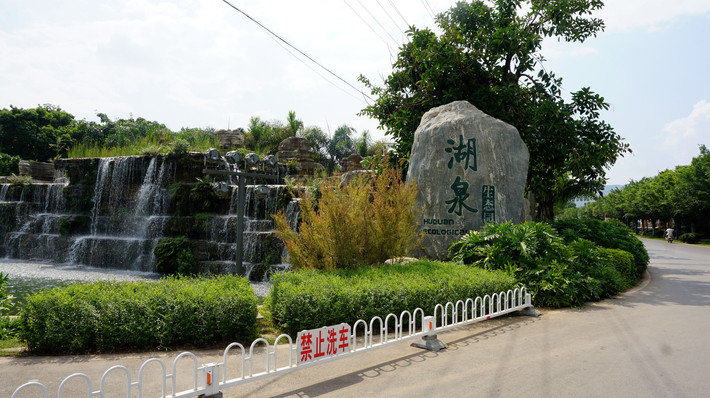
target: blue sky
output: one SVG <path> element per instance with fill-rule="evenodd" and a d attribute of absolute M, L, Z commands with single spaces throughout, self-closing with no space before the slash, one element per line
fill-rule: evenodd
<path fill-rule="evenodd" d="M 134 116 L 159 121 L 176 130 L 182 127 L 246 127 L 250 116 L 283 120 L 291 109 L 308 125 L 316 125 L 331 131 L 344 122 L 360 131 L 369 130 L 378 138 L 377 122 L 356 114 L 366 105 L 361 95 L 314 65 L 306 66 L 250 21 L 220 0 L 117 0 L 109 3 L 89 0 L 0 0 L 0 109 L 12 105 L 25 108 L 47 103 L 58 105 L 80 119 L 97 120 L 96 111 L 113 118 Z M 608 171 L 609 184 L 622 184 L 686 163 L 698 154 L 698 144 L 710 145 L 710 44 L 710 2 L 706 0 L 610 0 L 599 14 L 607 23 L 606 32 L 579 45 L 546 40 L 542 53 L 547 60 L 545 67 L 563 78 L 567 93 L 589 85 L 613 106 L 602 115 L 634 150 Z M 453 1 L 421 0 L 392 0 L 396 10 L 387 2 L 371 0 L 317 1 L 261 1 L 230 1 L 356 87 L 363 87 L 355 80 L 360 73 L 377 83 L 389 74 L 393 55 L 404 39 L 405 21 L 418 27 L 434 25 L 427 6 L 440 13 L 453 5 Z"/>

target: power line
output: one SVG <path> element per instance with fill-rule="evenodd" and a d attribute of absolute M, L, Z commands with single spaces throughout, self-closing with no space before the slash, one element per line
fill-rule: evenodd
<path fill-rule="evenodd" d="M 388 2 L 402 19 L 407 27 L 411 28 L 411 24 L 408 23 L 402 14 L 398 9 L 394 3 L 393 4 L 392 0 L 387 0 Z"/>
<path fill-rule="evenodd" d="M 225 3 L 243 15 L 273 36 L 296 51 L 303 56 L 344 83 L 364 96 L 368 98 L 373 101 L 373 99 L 363 92 L 330 70 L 296 47 L 275 33 L 259 22 L 243 11 L 226 0 L 221 0 Z"/>
<path fill-rule="evenodd" d="M 421 0 L 422 3 L 424 7 L 429 14 L 435 22 L 436 15 L 432 7 L 429 4 L 427 0 Z"/>
<path fill-rule="evenodd" d="M 385 13 L 387 16 L 402 34 L 404 34 L 404 32 L 395 21 L 394 19 L 384 6 L 383 6 L 379 0 L 375 0 L 380 7 Z"/>
<path fill-rule="evenodd" d="M 385 43 L 390 53 L 391 56 L 392 52 L 392 49 L 390 45 L 369 23 L 350 5 L 347 0 L 344 0 L 345 4 L 360 18 L 363 23 L 365 23 L 376 36 Z M 396 39 L 395 39 L 383 28 L 385 31 L 396 44 Z M 382 27 L 381 23 L 380 26 Z"/>
<path fill-rule="evenodd" d="M 324 76 L 315 69 L 301 58 L 295 54 L 285 46 L 278 40 L 267 30 L 266 31 L 269 38 L 270 38 L 291 55 L 305 66 L 311 70 L 322 78 L 329 83 L 339 90 L 355 99 L 359 100 L 360 99 L 340 86 L 339 86 L 329 79 Z M 366 100 L 365 103 L 369 105 Z"/>
<path fill-rule="evenodd" d="M 373 19 L 385 32 L 392 39 L 395 44 L 397 44 L 397 41 L 389 32 L 379 21 L 370 11 L 360 0 L 357 0 L 358 2 Z M 397 28 L 399 29 L 398 25 Z"/>

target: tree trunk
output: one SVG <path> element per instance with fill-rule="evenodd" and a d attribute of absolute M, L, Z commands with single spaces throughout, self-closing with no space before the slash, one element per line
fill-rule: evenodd
<path fill-rule="evenodd" d="M 554 217 L 554 200 L 550 196 L 546 196 L 542 198 L 542 199 L 538 201 L 537 206 L 536 219 L 541 220 L 552 220 Z"/>

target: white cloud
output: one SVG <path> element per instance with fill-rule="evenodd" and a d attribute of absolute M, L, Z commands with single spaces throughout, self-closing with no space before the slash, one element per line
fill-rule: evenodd
<path fill-rule="evenodd" d="M 596 15 L 604 20 L 609 32 L 633 30 L 639 28 L 650 30 L 661 29 L 677 21 L 677 19 L 684 16 L 699 15 L 710 13 L 710 0 L 676 0 L 672 1 L 664 0 L 607 0 L 603 9 L 599 11 Z"/>
<path fill-rule="evenodd" d="M 664 126 L 662 136 L 658 137 L 664 151 L 670 158 L 674 160 L 674 165 L 688 164 L 689 160 L 698 155 L 698 145 L 703 144 L 707 145 L 710 144 L 710 103 L 706 100 L 701 100 L 693 106 L 692 110 L 688 116 L 674 120 Z"/>

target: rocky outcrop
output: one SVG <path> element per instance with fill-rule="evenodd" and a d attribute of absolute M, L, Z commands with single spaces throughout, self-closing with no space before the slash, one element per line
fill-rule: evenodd
<path fill-rule="evenodd" d="M 343 173 L 358 170 L 362 170 L 364 169 L 361 163 L 364 158 L 358 154 L 352 154 L 343 160 L 342 169 Z"/>
<path fill-rule="evenodd" d="M 220 148 L 219 148 L 222 153 L 241 147 L 243 144 L 244 130 L 240 128 L 233 130 L 219 130 L 214 133 L 220 141 Z"/>
<path fill-rule="evenodd" d="M 55 169 L 53 163 L 27 161 L 21 160 L 18 165 L 19 169 L 20 176 L 30 176 L 33 180 L 38 181 L 49 182 L 53 182 L 55 177 Z"/>
<path fill-rule="evenodd" d="M 279 144 L 277 156 L 280 164 L 288 165 L 290 169 L 294 169 L 300 175 L 309 175 L 324 168 L 319 164 L 313 161 L 313 153 L 306 139 L 299 137 L 289 137 Z"/>
<path fill-rule="evenodd" d="M 424 236 L 420 255 L 436 259 L 445 259 L 450 245 L 471 230 L 477 230 L 487 222 L 521 221 L 529 154 L 516 128 L 484 113 L 466 101 L 458 101 L 429 110 L 423 117 L 415 133 L 407 178 L 407 182 L 416 182 L 418 189 L 417 201 L 421 209 L 421 220 Z"/>

